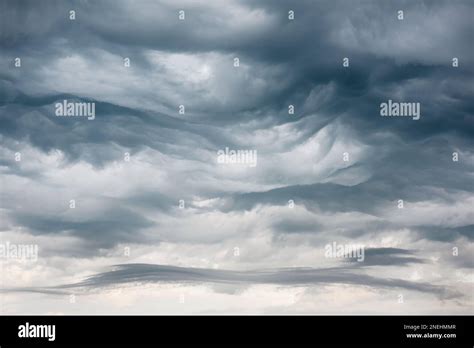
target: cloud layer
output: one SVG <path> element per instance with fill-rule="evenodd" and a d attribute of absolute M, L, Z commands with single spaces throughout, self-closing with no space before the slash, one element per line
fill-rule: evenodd
<path fill-rule="evenodd" d="M 420 313 L 473 313 L 474 223 L 474 156 L 473 49 L 473 4 L 469 1 L 310 1 L 184 1 L 66 1 L 7 1 L 0 3 L 0 95 L 1 179 L 0 242 L 39 245 L 37 263 L 2 257 L 1 306 L 4 313 L 113 313 L 124 308 L 130 313 L 188 313 L 241 312 L 264 313 L 380 313 L 410 313 L 414 307 Z M 380 104 L 389 101 L 421 103 L 421 119 L 380 116 Z M 55 116 L 55 104 L 62 101 L 95 103 L 95 119 Z M 218 163 L 217 152 L 224 149 L 257 151 L 257 165 Z M 331 245 L 364 245 L 364 262 L 345 257 L 326 257 L 325 247 Z M 76 293 L 80 309 L 69 302 L 59 305 L 56 299 Z M 160 307 L 148 307 L 141 301 L 154 300 L 163 295 Z M 177 300 L 184 293 L 201 304 Z M 111 303 L 96 304 L 102 293 Z M 268 292 L 268 302 L 257 298 Z"/>

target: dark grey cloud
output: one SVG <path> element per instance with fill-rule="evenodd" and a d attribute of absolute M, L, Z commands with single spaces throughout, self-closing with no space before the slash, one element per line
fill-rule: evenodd
<path fill-rule="evenodd" d="M 69 255 L 91 261 L 96 256 L 113 254 L 126 243 L 141 250 L 134 257 L 160 258 L 159 263 L 186 264 L 233 263 L 231 248 L 241 245 L 243 252 L 239 262 L 256 262 L 259 266 L 315 264 L 324 244 L 335 241 L 367 244 L 365 263 L 345 263 L 343 268 L 307 269 L 294 268 L 244 272 L 154 265 L 122 265 L 116 270 L 99 274 L 79 285 L 94 287 L 132 282 L 168 282 L 300 285 L 347 284 L 418 290 L 448 298 L 443 280 L 463 268 L 472 268 L 473 223 L 474 126 L 473 79 L 473 3 L 467 0 L 399 1 L 253 1 L 140 1 L 21 1 L 0 1 L 0 119 L 1 235 L 38 239 L 47 257 Z M 225 148 L 258 150 L 258 165 L 251 169 L 216 165 L 216 152 Z M 55 117 L 54 104 L 64 99 L 96 103 L 96 120 Z M 421 103 L 421 120 L 380 117 L 379 105 L 389 100 Z M 398 270 L 416 278 L 423 269 L 425 282 L 411 282 L 382 275 L 358 274 L 367 268 Z M 83 211 L 64 211 L 71 197 L 92 206 Z M 464 252 L 456 259 L 448 257 L 449 251 L 458 244 Z M 178 10 L 186 10 L 186 21 L 178 21 Z M 22 57 L 22 68 L 14 67 L 14 58 Z M 123 67 L 123 57 L 131 58 L 131 68 Z M 295 21 L 288 21 L 288 10 L 295 10 Z M 341 66 L 344 56 L 351 60 L 348 69 Z M 465 277 L 456 285 L 464 295 Z M 187 106 L 185 116 L 178 113 L 179 104 Z M 397 10 L 404 10 L 404 21 L 397 20 Z M 74 22 L 68 19 L 70 9 L 77 13 Z M 349 152 L 351 160 L 343 163 L 342 153 Z M 242 66 L 233 68 L 233 58 L 238 57 Z M 404 200 L 404 210 L 397 210 L 398 199 Z M 459 58 L 459 67 L 451 67 L 453 57 Z M 295 107 L 295 115 L 288 115 L 289 104 Z M 459 154 L 459 162 L 452 161 L 453 151 Z M 131 162 L 123 161 L 126 151 L 131 155 Z M 289 211 L 289 199 L 297 205 Z M 177 207 L 182 199 L 186 208 Z"/>
<path fill-rule="evenodd" d="M 451 242 L 456 240 L 462 237 L 464 237 L 471 241 L 474 239 L 474 225 L 465 225 L 467 226 L 453 227 L 451 228 L 435 226 L 420 226 L 416 229 L 421 238 L 425 238 L 445 242 Z"/>
<path fill-rule="evenodd" d="M 112 271 L 97 274 L 80 283 L 72 286 L 95 287 L 113 286 L 118 284 L 147 282 L 158 283 L 174 282 L 179 283 L 227 283 L 239 285 L 244 284 L 248 285 L 257 284 L 275 284 L 287 286 L 295 285 L 304 286 L 311 286 L 321 284 L 335 283 L 387 288 L 399 288 L 430 293 L 443 297 L 456 296 L 449 290 L 427 284 L 412 282 L 399 279 L 382 279 L 362 274 L 356 274 L 345 268 L 318 269 L 302 268 L 273 269 L 256 271 L 235 271 L 193 268 L 144 264 L 119 265 Z"/>
<path fill-rule="evenodd" d="M 452 147 L 465 147 L 474 134 L 473 107 L 470 101 L 472 52 L 464 43 L 472 27 L 464 14 L 469 5 L 466 1 L 418 3 L 406 2 L 399 4 L 366 2 L 355 12 L 343 0 L 334 3 L 305 1 L 292 5 L 298 20 L 291 23 L 286 19 L 289 4 L 277 2 L 271 4 L 250 2 L 236 3 L 223 9 L 215 4 L 189 6 L 187 21 L 181 23 L 176 19 L 179 6 L 166 3 L 145 2 L 141 8 L 131 12 L 127 2 L 112 3 L 105 1 L 93 3 L 47 1 L 44 6 L 29 2 L 5 2 L 4 39 L 8 53 L 17 53 L 36 44 L 38 53 L 24 52 L 36 60 L 34 67 L 74 53 L 87 54 L 97 65 L 101 63 L 94 46 L 116 53 L 114 47 L 129 47 L 128 51 L 139 52 L 143 49 L 157 49 L 172 53 L 219 52 L 248 56 L 252 63 L 280 65 L 285 74 L 278 77 L 290 82 L 285 88 L 279 89 L 272 76 L 262 76 L 267 88 L 257 105 L 244 105 L 232 111 L 226 106 L 227 115 L 215 109 L 217 105 L 193 106 L 194 110 L 205 111 L 205 124 L 223 122 L 238 123 L 255 117 L 258 112 L 273 118 L 277 124 L 288 122 L 288 117 L 282 111 L 290 104 L 296 105 L 296 115 L 303 118 L 316 111 L 330 119 L 339 118 L 364 135 L 382 132 L 392 132 L 406 141 L 409 147 L 418 146 L 414 142 L 439 133 L 453 134 L 450 141 Z M 143 112 L 133 109 L 113 110 L 106 103 L 97 105 L 101 115 L 94 124 L 83 125 L 79 131 L 77 123 L 66 120 L 56 120 L 49 114 L 44 114 L 48 122 L 42 122 L 41 129 L 30 141 L 44 150 L 57 147 L 70 155 L 71 160 L 77 160 L 82 154 L 81 144 L 89 142 L 110 144 L 114 143 L 137 150 L 140 145 L 150 145 L 164 152 L 173 151 L 165 145 L 176 141 L 174 129 L 181 129 L 183 124 L 153 111 L 147 118 L 145 127 L 136 117 L 143 119 Z M 409 53 L 402 63 L 380 57 L 368 46 L 365 53 L 346 45 L 355 38 L 335 35 L 346 32 L 361 39 L 371 31 L 377 36 L 380 28 L 388 38 L 397 35 L 396 10 L 405 9 L 407 28 L 416 25 L 411 15 L 416 12 L 417 18 L 435 13 L 443 19 L 442 26 L 455 13 L 459 15 L 456 26 L 446 26 L 446 41 L 436 41 L 426 26 L 420 34 L 431 43 Z M 378 117 L 379 103 L 399 95 L 403 84 L 401 99 L 411 98 L 422 103 L 423 116 L 418 123 Z M 19 128 L 28 137 L 32 132 L 28 119 L 11 116 L 25 111 L 7 106 L 2 111 L 2 132 L 5 136 L 18 137 Z M 255 24 L 251 35 L 234 24 L 232 15 L 234 8 L 252 10 L 261 12 L 261 17 L 250 18 Z M 432 51 L 445 52 L 447 45 L 464 61 L 457 69 L 450 68 L 448 60 L 445 64 L 431 62 Z M 305 105 L 314 87 L 334 83 L 335 92 L 322 103 Z M 10 80 L 26 81 L 34 68 L 24 63 L 23 74 L 5 77 L 2 89 L 11 94 L 16 88 L 5 83 Z M 195 141 L 225 144 L 226 140 L 218 137 L 219 132 L 206 132 L 200 125 Z M 155 135 L 164 125 L 167 131 L 161 142 L 136 136 L 138 129 L 149 128 Z M 115 159 L 118 154 L 110 152 L 85 155 L 85 160 L 96 163 Z M 38 107 L 40 100 L 22 95 L 7 103 Z M 133 60 L 138 69 L 147 70 L 151 65 L 143 59 Z M 341 68 L 341 57 L 350 56 L 352 61 L 350 70 Z M 79 18 L 76 22 L 66 20 L 69 9 L 75 9 Z M 43 96 L 43 103 L 52 103 L 64 95 Z M 398 41 L 392 47 L 394 53 L 408 49 Z M 51 37 L 64 39 L 58 49 Z M 63 126 L 76 131 L 66 137 Z M 162 104 L 177 107 L 158 95 Z M 373 20 L 373 27 L 365 28 L 367 19 Z M 35 26 L 41 16 L 41 29 Z M 109 124 L 113 115 L 114 125 Z M 189 28 L 204 28 L 197 31 Z M 232 100 L 239 99 L 238 93 Z M 368 137 L 369 142 L 377 141 Z"/>
<path fill-rule="evenodd" d="M 397 248 L 368 248 L 364 250 L 364 257 L 363 266 L 398 266 L 410 264 L 415 263 L 421 264 L 427 262 L 420 258 L 416 257 L 414 252 L 409 250 Z M 350 258 L 348 260 L 356 265 L 363 265 L 356 260 L 358 259 Z"/>
<path fill-rule="evenodd" d="M 88 247 L 101 248 L 109 248 L 117 243 L 144 240 L 140 235 L 140 230 L 146 228 L 153 226 L 153 222 L 142 216 L 128 209 L 116 207 L 108 211 L 104 211 L 100 213 L 100 217 L 93 217 L 89 219 L 86 217 L 77 217 L 73 215 L 54 216 L 38 215 L 34 215 L 23 212 L 14 213 L 14 219 L 15 223 L 25 227 L 33 234 L 61 234 L 79 237 L 87 241 Z"/>
<path fill-rule="evenodd" d="M 249 271 L 234 271 L 147 264 L 124 264 L 114 266 L 114 270 L 96 274 L 79 283 L 61 285 L 50 288 L 19 288 L 3 289 L 7 292 L 37 292 L 51 294 L 63 294 L 74 289 L 96 290 L 107 287 L 115 287 L 127 284 L 165 283 L 190 284 L 228 284 L 236 286 L 246 286 L 258 284 L 274 284 L 284 286 L 313 286 L 329 284 L 345 284 L 357 286 L 364 286 L 388 289 L 402 289 L 432 294 L 447 299 L 461 296 L 457 292 L 450 289 L 423 283 L 390 278 L 384 279 L 353 272 L 347 267 L 325 269 L 297 268 L 273 269 Z"/>

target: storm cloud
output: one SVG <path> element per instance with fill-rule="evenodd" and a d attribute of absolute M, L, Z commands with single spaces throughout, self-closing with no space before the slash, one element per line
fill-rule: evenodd
<path fill-rule="evenodd" d="M 406 293 L 420 313 L 473 313 L 474 223 L 474 162 L 473 3 L 467 0 L 401 1 L 254 1 L 250 0 L 208 1 L 16 1 L 4 0 L 0 2 L 0 194 L 0 242 L 38 244 L 38 261 L 34 264 L 1 259 L 3 269 L 2 288 L 18 290 L 2 294 L 8 314 L 29 311 L 8 305 L 20 295 L 30 308 L 42 312 L 31 293 L 46 295 L 46 301 L 64 293 L 54 288 L 61 284 L 82 284 L 83 294 L 107 284 L 116 287 L 138 281 L 161 286 L 171 280 L 176 290 L 186 286 L 200 294 L 200 283 L 235 283 L 247 290 L 232 295 L 214 308 L 211 300 L 218 288 L 209 287 L 200 308 L 189 308 L 189 312 L 224 312 L 263 284 L 276 299 L 279 285 L 290 291 L 306 288 L 300 301 L 255 304 L 254 312 L 341 312 L 352 302 L 363 303 L 357 312 L 368 313 L 384 308 L 394 313 L 399 295 Z M 420 103 L 420 117 L 381 117 L 380 105 L 389 101 Z M 95 118 L 57 116 L 55 104 L 64 102 L 95 103 Z M 326 245 L 364 246 L 365 260 L 325 256 Z M 256 151 L 256 164 L 218 160 L 218 153 L 227 149 Z M 355 290 L 352 301 L 313 308 L 313 290 L 345 299 L 348 286 Z M 114 271 L 103 271 L 105 266 L 120 264 Z M 83 310 L 95 310 L 93 299 Z M 56 311 L 75 312 L 67 306 Z"/>

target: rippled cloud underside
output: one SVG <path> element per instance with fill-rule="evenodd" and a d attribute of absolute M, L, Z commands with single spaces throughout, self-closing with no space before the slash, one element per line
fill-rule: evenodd
<path fill-rule="evenodd" d="M 474 314 L 474 78 L 474 4 L 470 0 L 398 1 L 170 1 L 20 1 L 0 0 L 0 268 L 0 311 L 4 314 L 169 314 L 191 313 L 420 314 Z"/>

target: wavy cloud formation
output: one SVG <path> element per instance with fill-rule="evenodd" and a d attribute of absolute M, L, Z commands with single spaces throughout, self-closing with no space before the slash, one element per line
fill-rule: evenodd
<path fill-rule="evenodd" d="M 199 313 L 228 312 L 277 313 L 409 313 L 473 313 L 474 223 L 474 167 L 473 38 L 472 2 L 466 0 L 404 1 L 297 1 L 186 1 L 20 1 L 0 2 L 0 194 L 0 243 L 39 245 L 37 263 L 2 257 L 2 311 L 9 313 L 113 313 L 124 310 L 133 313 Z M 420 103 L 421 119 L 380 116 L 380 104 L 388 101 Z M 56 116 L 56 104 L 64 101 L 95 104 L 95 119 Z M 217 153 L 223 149 L 257 151 L 256 165 L 219 163 Z M 324 255 L 326 245 L 363 245 L 365 261 Z M 84 302 L 81 308 L 58 304 L 56 296 L 69 295 L 56 284 L 74 284 Z M 200 300 L 193 304 L 174 301 L 183 292 Z M 115 263 L 121 265 L 116 271 L 102 271 Z M 102 290 L 110 302 L 97 301 Z M 145 288 L 133 288 L 133 281 L 145 283 Z M 185 10 L 185 20 L 179 20 L 179 10 Z M 290 10 L 294 11 L 294 21 L 287 18 Z M 349 66 L 343 67 L 343 58 L 349 58 Z M 116 298 L 110 291 L 124 291 Z M 401 9 L 405 19 L 397 19 Z"/>

